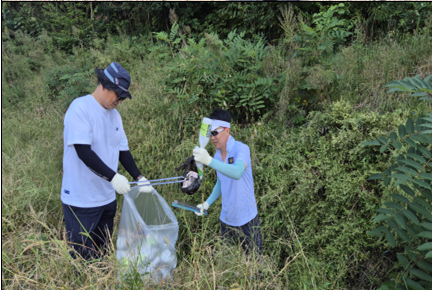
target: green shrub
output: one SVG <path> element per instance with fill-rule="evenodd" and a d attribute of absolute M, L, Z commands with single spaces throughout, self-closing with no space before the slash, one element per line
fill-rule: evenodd
<path fill-rule="evenodd" d="M 384 171 L 384 174 L 373 174 L 368 180 L 384 179 L 383 185 L 391 189 L 394 193 L 390 194 L 391 199 L 383 203 L 385 207 L 378 209 L 379 215 L 374 218 L 373 222 L 380 222 L 384 221 L 387 223 L 368 232 L 369 235 L 380 237 L 384 236 L 391 247 L 405 248 L 403 252 L 397 254 L 398 262 L 395 267 L 398 271 L 390 274 L 391 281 L 385 283 L 380 289 L 384 290 L 395 289 L 431 289 L 432 279 L 432 190 L 431 184 L 432 178 L 432 113 L 426 113 L 426 115 L 419 115 L 415 122 L 409 117 L 405 125 L 399 125 L 398 132 L 391 132 L 388 138 L 381 136 L 376 140 L 371 140 L 362 145 L 380 145 L 380 154 L 390 150 L 398 154 L 397 161 Z M 392 87 L 388 93 L 397 91 L 412 92 L 411 96 L 419 96 L 424 100 L 432 101 L 432 75 L 423 80 L 418 76 L 388 83 L 387 86 Z"/>
<path fill-rule="evenodd" d="M 260 116 L 272 109 L 277 95 L 281 88 L 281 76 L 274 77 L 265 75 L 263 69 L 263 61 L 268 52 L 263 38 L 257 36 L 252 41 L 243 39 L 245 34 L 232 31 L 223 42 L 214 34 L 206 34 L 204 38 L 197 42 L 193 39 L 189 39 L 187 45 L 183 47 L 173 60 L 173 64 L 167 68 L 167 76 L 165 80 L 166 91 L 177 99 L 172 108 L 173 109 L 180 106 L 192 106 L 213 107 L 218 106 L 230 111 L 234 119 L 243 122 L 247 122 Z"/>

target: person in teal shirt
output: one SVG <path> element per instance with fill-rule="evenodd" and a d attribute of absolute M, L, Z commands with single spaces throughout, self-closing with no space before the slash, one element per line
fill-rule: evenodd
<path fill-rule="evenodd" d="M 224 240 L 232 243 L 233 240 L 239 239 L 247 253 L 250 253 L 250 248 L 254 247 L 260 255 L 262 251 L 262 241 L 256 201 L 254 191 L 250 149 L 247 145 L 234 139 L 230 134 L 230 128 L 231 116 L 227 111 L 220 109 L 215 109 L 209 118 L 212 119 L 211 138 L 216 150 L 214 157 L 210 156 L 206 149 L 202 148 L 197 148 L 192 151 L 196 161 L 217 170 L 217 182 L 211 194 L 204 204 L 197 206 L 206 211 L 216 199 L 222 196 L 222 207 L 220 217 L 221 229 L 221 233 Z M 199 216 L 203 213 L 195 213 Z"/>

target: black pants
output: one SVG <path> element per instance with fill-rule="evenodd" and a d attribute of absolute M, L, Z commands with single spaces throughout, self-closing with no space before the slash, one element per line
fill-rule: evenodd
<path fill-rule="evenodd" d="M 258 215 L 256 217 L 244 225 L 239 227 L 231 226 L 221 221 L 221 233 L 224 241 L 232 245 L 234 241 L 240 242 L 244 250 L 249 254 L 251 249 L 255 249 L 255 253 L 262 255 L 262 240 L 260 227 L 260 223 Z"/>
<path fill-rule="evenodd" d="M 113 225 L 117 204 L 115 199 L 114 201 L 106 205 L 98 207 L 83 208 L 67 205 L 63 203 L 63 211 L 65 220 L 67 235 L 68 239 L 72 246 L 84 259 L 89 260 L 100 257 L 106 254 L 107 248 L 107 244 L 112 236 L 113 230 Z M 71 257 L 76 258 L 75 253 L 71 251 Z M 90 237 L 85 234 L 88 233 Z"/>

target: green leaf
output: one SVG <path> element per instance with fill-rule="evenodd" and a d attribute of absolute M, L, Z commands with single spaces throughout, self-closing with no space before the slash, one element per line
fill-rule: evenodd
<path fill-rule="evenodd" d="M 402 146 L 401 142 L 397 141 L 393 143 L 393 145 L 395 148 L 400 150 L 402 147 Z"/>
<path fill-rule="evenodd" d="M 403 80 L 406 81 L 408 81 L 416 87 L 416 89 L 421 89 L 422 87 L 422 83 L 415 77 L 407 77 Z"/>
<path fill-rule="evenodd" d="M 401 195 L 397 194 L 390 194 L 391 197 L 403 203 L 408 204 L 410 201 L 405 197 Z"/>
<path fill-rule="evenodd" d="M 419 92 L 409 95 L 412 97 L 423 96 L 427 96 L 427 94 L 423 92 Z"/>
<path fill-rule="evenodd" d="M 411 174 L 415 176 L 419 173 L 418 172 L 410 168 L 406 167 L 397 167 L 396 169 L 395 167 L 395 172 L 396 170 Z"/>
<path fill-rule="evenodd" d="M 432 242 L 428 242 L 426 243 L 425 243 L 421 245 L 417 248 L 417 250 L 422 251 L 427 251 L 432 250 Z"/>
<path fill-rule="evenodd" d="M 393 178 L 397 178 L 409 180 L 412 180 L 412 177 L 408 175 L 404 174 L 394 174 L 389 177 Z"/>
<path fill-rule="evenodd" d="M 390 136 L 390 140 L 393 142 L 397 141 L 397 134 L 395 132 L 391 132 L 389 138 Z"/>
<path fill-rule="evenodd" d="M 386 151 L 389 147 L 389 145 L 382 145 L 380 148 L 380 153 L 382 153 Z"/>
<path fill-rule="evenodd" d="M 429 251 L 425 256 L 425 258 L 432 258 L 432 251 Z"/>
<path fill-rule="evenodd" d="M 403 207 L 398 204 L 393 202 L 385 202 L 384 205 L 390 208 L 396 209 L 397 210 L 401 210 L 402 208 Z"/>
<path fill-rule="evenodd" d="M 371 140 L 367 141 L 361 144 L 361 146 L 365 146 L 378 145 L 382 145 L 376 140 Z"/>
<path fill-rule="evenodd" d="M 427 135 L 419 134 L 415 134 L 410 137 L 411 139 L 418 142 L 422 144 L 423 143 L 428 143 L 425 137 Z M 418 144 L 417 147 L 419 146 Z"/>
<path fill-rule="evenodd" d="M 420 224 L 420 225 L 426 229 L 431 230 L 432 232 L 432 223 L 424 222 Z"/>
<path fill-rule="evenodd" d="M 409 138 L 406 138 L 404 139 L 407 144 L 408 142 L 408 144 L 416 149 L 417 148 L 417 144 L 413 140 Z"/>
<path fill-rule="evenodd" d="M 432 282 L 432 276 L 431 276 L 427 274 L 422 271 L 415 269 L 411 269 L 410 273 L 417 277 L 423 280 L 427 281 Z"/>
<path fill-rule="evenodd" d="M 418 219 L 417 218 L 413 213 L 406 209 L 405 208 L 402 212 L 403 214 L 415 224 L 419 225 L 420 224 Z"/>
<path fill-rule="evenodd" d="M 431 134 L 432 132 L 432 130 L 425 130 L 427 131 L 423 131 L 422 134 Z"/>
<path fill-rule="evenodd" d="M 403 213 L 397 213 L 393 218 L 396 222 L 402 229 L 406 229 L 405 227 L 405 223 L 406 223 L 404 218 L 402 214 Z"/>
<path fill-rule="evenodd" d="M 411 261 L 416 263 L 419 259 L 419 257 L 417 253 L 416 253 L 412 247 L 408 246 L 407 247 L 406 245 L 405 250 Z"/>
<path fill-rule="evenodd" d="M 413 180 L 413 184 L 414 183 L 422 187 L 430 190 L 432 189 L 430 185 L 424 181 L 422 180 Z"/>
<path fill-rule="evenodd" d="M 391 247 L 395 247 L 395 238 L 393 234 L 390 231 L 386 233 L 385 237 L 387 241 L 390 245 Z"/>
<path fill-rule="evenodd" d="M 423 164 L 427 163 L 426 162 L 426 160 L 422 157 L 416 154 L 412 153 L 406 153 L 406 157 L 407 156 L 418 161 Z"/>
<path fill-rule="evenodd" d="M 390 184 L 391 180 L 391 178 L 390 177 L 386 177 L 384 180 L 384 185 L 387 186 Z"/>
<path fill-rule="evenodd" d="M 404 125 L 399 125 L 398 129 L 398 133 L 400 138 L 404 138 L 407 135 L 406 128 Z"/>
<path fill-rule="evenodd" d="M 408 278 L 406 278 L 404 279 L 409 288 L 413 290 L 425 290 L 425 288 L 424 288 L 418 283 Z"/>
<path fill-rule="evenodd" d="M 383 174 L 374 174 L 370 176 L 367 180 L 370 180 L 383 179 Z"/>
<path fill-rule="evenodd" d="M 398 186 L 402 184 L 405 184 L 411 181 L 407 180 L 408 179 L 396 179 L 395 184 L 394 182 L 394 186 Z"/>
<path fill-rule="evenodd" d="M 398 160 L 398 161 L 409 165 L 417 169 L 422 169 L 422 165 L 419 163 L 415 161 L 407 159 L 401 159 L 403 160 Z"/>
<path fill-rule="evenodd" d="M 410 203 L 409 206 L 417 212 L 425 216 L 428 220 L 432 221 L 432 214 L 422 206 L 414 202 Z"/>
<path fill-rule="evenodd" d="M 428 190 L 422 190 L 421 193 L 423 196 L 432 201 L 432 193 Z"/>
<path fill-rule="evenodd" d="M 415 227 L 408 224 L 406 224 L 406 227 L 407 231 L 411 236 L 416 237 L 419 232 Z"/>
<path fill-rule="evenodd" d="M 385 144 L 389 143 L 388 142 L 387 138 L 386 138 L 382 136 L 381 136 L 379 137 L 378 138 L 378 139 L 381 143 L 385 145 Z"/>
<path fill-rule="evenodd" d="M 383 234 L 383 232 L 387 232 L 388 230 L 388 228 L 383 226 L 380 226 L 380 227 L 373 229 L 372 230 L 367 232 L 368 235 L 381 237 Z"/>
<path fill-rule="evenodd" d="M 410 118 L 408 118 L 406 124 L 406 130 L 409 135 L 413 134 L 414 132 L 414 121 Z"/>
<path fill-rule="evenodd" d="M 411 240 L 407 233 L 404 231 L 398 228 L 397 230 L 396 228 L 396 230 L 398 234 L 405 242 L 410 243 L 411 241 Z"/>
<path fill-rule="evenodd" d="M 422 269 L 428 272 L 431 272 L 432 274 L 432 265 L 429 263 L 423 260 L 422 261 L 418 261 L 417 266 Z"/>
<path fill-rule="evenodd" d="M 414 190 L 409 187 L 405 185 L 400 185 L 399 187 L 406 193 L 409 195 L 414 197 L 415 195 L 415 194 Z"/>
<path fill-rule="evenodd" d="M 431 158 L 432 157 L 431 154 L 432 156 L 431 152 L 424 147 L 420 145 L 419 144 L 418 149 L 422 154 L 428 158 Z"/>
<path fill-rule="evenodd" d="M 420 178 L 425 179 L 432 180 L 432 174 L 426 173 L 421 173 L 419 176 Z"/>
<path fill-rule="evenodd" d="M 430 211 L 431 213 L 432 211 L 432 205 L 423 199 L 424 198 L 419 197 L 415 197 L 414 199 L 414 203 L 415 202 L 419 204 Z"/>
<path fill-rule="evenodd" d="M 376 212 L 382 213 L 390 215 L 392 215 L 395 213 L 391 210 L 386 208 L 379 208 L 381 209 L 377 209 Z"/>
<path fill-rule="evenodd" d="M 429 239 L 432 239 L 432 232 L 430 231 L 424 231 L 420 233 L 417 235 L 417 236 Z"/>
<path fill-rule="evenodd" d="M 379 215 L 375 217 L 372 221 L 373 222 L 380 222 L 388 218 L 390 218 L 383 214 L 379 214 Z"/>
<path fill-rule="evenodd" d="M 387 219 L 386 222 L 390 227 L 394 229 L 398 228 L 398 226 L 396 222 L 392 219 Z"/>
<path fill-rule="evenodd" d="M 401 253 L 397 253 L 397 258 L 399 262 L 405 270 L 409 268 L 410 263 L 406 257 Z"/>
<path fill-rule="evenodd" d="M 370 231 L 365 232 L 367 233 L 367 235 L 379 237 L 383 236 L 383 233 L 380 232 L 375 229 L 374 229 Z"/>
<path fill-rule="evenodd" d="M 432 128 L 432 123 L 427 123 L 425 124 L 421 124 L 420 126 L 428 128 Z"/>

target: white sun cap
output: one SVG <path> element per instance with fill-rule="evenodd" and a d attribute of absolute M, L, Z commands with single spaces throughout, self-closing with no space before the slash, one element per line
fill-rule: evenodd
<path fill-rule="evenodd" d="M 212 124 L 211 131 L 213 131 L 217 129 L 219 127 L 231 128 L 230 127 L 230 123 L 225 121 L 218 120 L 212 119 Z"/>

